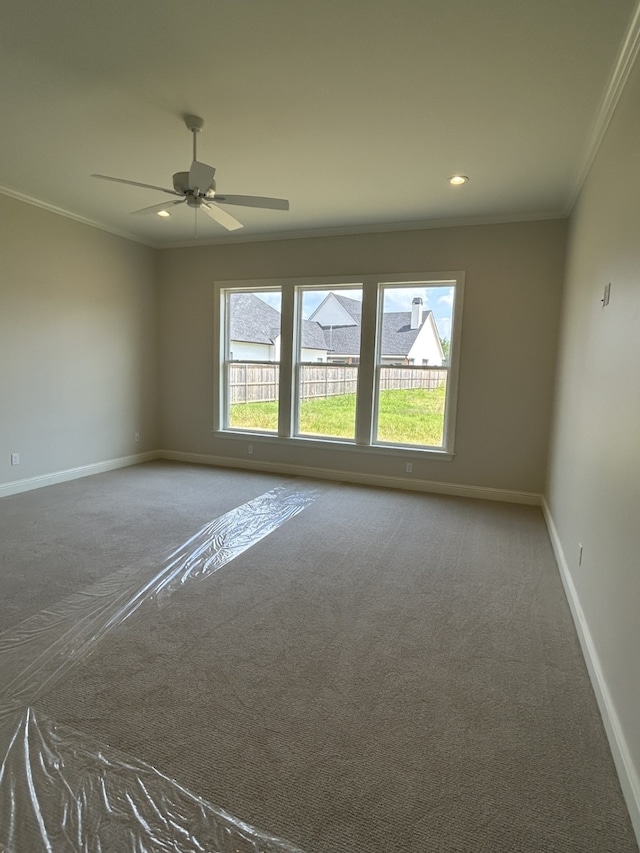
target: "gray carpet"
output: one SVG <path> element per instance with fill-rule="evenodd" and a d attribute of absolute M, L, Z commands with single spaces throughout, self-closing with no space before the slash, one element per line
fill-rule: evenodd
<path fill-rule="evenodd" d="M 637 849 L 542 519 L 537 508 L 320 483 L 315 503 L 213 576 L 186 586 L 161 603 L 148 602 L 60 681 L 37 706 L 48 717 L 149 764 L 217 806 L 312 853 L 360 853 L 434 851 L 631 853 Z M 11 623 L 120 565 L 151 566 L 210 519 L 282 482 L 282 478 L 157 463 L 0 500 L 2 579 L 11 578 L 3 617 Z"/>
<path fill-rule="evenodd" d="M 288 482 L 286 478 L 247 473 L 240 477 L 236 472 L 220 469 L 212 477 L 211 470 L 200 466 L 160 462 L 114 471 L 0 499 L 0 576 L 2 583 L 0 602 L 0 633 L 88 584 L 97 581 L 121 568 L 130 566 L 153 567 L 204 524 L 280 483 Z"/>

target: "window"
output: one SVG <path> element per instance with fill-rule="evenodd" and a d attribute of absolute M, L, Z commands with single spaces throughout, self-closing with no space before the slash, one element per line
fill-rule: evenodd
<path fill-rule="evenodd" d="M 222 314 L 225 331 L 224 335 L 225 347 L 223 363 L 225 398 L 225 428 L 278 433 L 278 417 L 281 322 L 281 293 L 279 289 L 265 290 L 226 290 Z"/>
<path fill-rule="evenodd" d="M 299 280 L 217 283 L 216 290 L 220 321 L 216 329 L 216 369 L 218 373 L 215 420 L 216 428 L 223 432 L 265 433 L 278 440 L 350 443 L 376 451 L 411 449 L 447 456 L 453 452 L 463 281 L 463 273 L 448 274 Z"/>
<path fill-rule="evenodd" d="M 379 443 L 441 448 L 445 446 L 445 417 L 448 372 L 444 344 L 450 337 L 451 332 L 455 286 L 449 283 L 420 282 L 412 284 L 401 283 L 383 284 L 380 289 L 380 314 L 376 369 L 375 442 Z"/>
<path fill-rule="evenodd" d="M 330 288 L 298 288 L 296 295 L 298 312 L 296 357 L 296 385 L 294 431 L 297 435 L 355 440 L 355 425 L 362 304 L 362 288 L 342 288 L 335 286 Z"/>

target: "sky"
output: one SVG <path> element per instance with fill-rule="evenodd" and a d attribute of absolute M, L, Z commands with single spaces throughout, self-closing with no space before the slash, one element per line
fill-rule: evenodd
<path fill-rule="evenodd" d="M 410 311 L 413 297 L 419 297 L 423 298 L 423 310 L 432 310 L 440 337 L 450 339 L 453 303 L 453 287 L 449 286 L 387 286 L 384 290 L 384 312 Z M 306 320 L 331 290 L 354 299 L 362 300 L 362 289 L 342 290 L 328 288 L 324 290 L 304 290 L 303 315 Z M 256 295 L 275 308 L 280 311 L 281 298 L 280 293 L 256 292 Z"/>

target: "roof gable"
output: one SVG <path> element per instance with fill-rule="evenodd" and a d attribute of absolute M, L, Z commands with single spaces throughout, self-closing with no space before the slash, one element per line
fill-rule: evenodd
<path fill-rule="evenodd" d="M 353 319 L 359 324 L 361 323 L 362 308 L 362 304 L 361 300 L 354 299 L 350 297 L 347 297 L 342 294 L 333 294 L 335 298 Z"/>
<path fill-rule="evenodd" d="M 316 309 L 310 315 L 309 319 L 317 322 L 324 328 L 340 326 L 351 326 L 360 325 L 362 305 L 360 301 L 334 293 L 330 292 Z"/>
<path fill-rule="evenodd" d="M 444 363 L 445 359 L 445 355 L 439 333 L 432 311 L 427 311 L 414 343 L 408 353 L 409 358 L 416 358 L 416 357 L 433 359 L 432 364 Z"/>

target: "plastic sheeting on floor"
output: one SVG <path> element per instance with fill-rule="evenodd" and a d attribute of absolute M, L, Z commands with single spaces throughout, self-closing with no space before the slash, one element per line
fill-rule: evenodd
<path fill-rule="evenodd" d="M 100 746 L 84 735 L 59 726 L 28 709 L 14 728 L 0 772 L 0 812 L 2 818 L 0 841 L 13 853 L 45 851 L 53 853 L 106 853 L 110 851 L 145 853 L 170 851 L 177 853 L 301 853 L 297 848 L 257 830 L 199 798 L 149 765 Z"/>
<path fill-rule="evenodd" d="M 60 853 L 108 853 L 155 853 L 160 851 L 222 853 L 297 853 L 296 848 L 257 830 L 195 796 L 154 768 L 93 743 L 89 737 L 40 718 L 32 706 L 72 667 L 84 660 L 105 636 L 132 616 L 145 602 L 154 601 L 160 608 L 175 590 L 211 575 L 310 505 L 314 499 L 315 489 L 279 486 L 212 521 L 170 555 L 152 577 L 141 581 L 139 568 L 118 571 L 0 635 L 0 756 L 4 756 L 0 769 L 0 851 L 10 853 Z"/>

